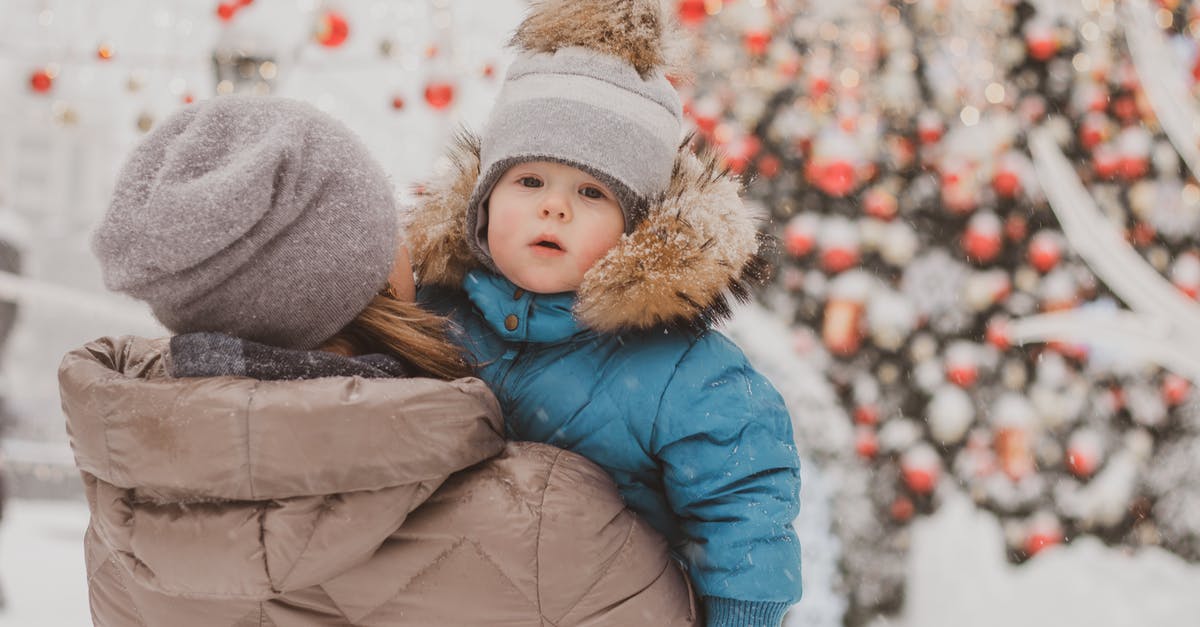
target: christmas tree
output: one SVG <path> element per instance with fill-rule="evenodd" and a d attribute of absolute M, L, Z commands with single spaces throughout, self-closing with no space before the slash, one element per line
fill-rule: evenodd
<path fill-rule="evenodd" d="M 1200 197 L 1195 118 L 1200 3 L 1161 2 L 967 0 L 961 1 L 683 0 L 677 4 L 681 22 L 693 32 L 700 69 L 682 88 L 698 142 L 721 148 L 729 168 L 745 177 L 748 197 L 767 208 L 780 243 L 777 278 L 761 298 L 795 327 L 794 350 L 830 354 L 828 374 L 855 425 L 854 451 L 824 450 L 819 443 L 799 442 L 818 463 L 840 466 L 835 526 L 844 543 L 843 584 L 850 601 L 847 624 L 857 625 L 901 607 L 907 526 L 914 517 L 934 511 L 947 490 L 962 490 L 1001 519 L 1011 560 L 1018 564 L 1084 533 L 1125 548 L 1159 545 L 1190 560 L 1200 560 L 1200 485 L 1195 481 L 1200 412 L 1190 389 L 1200 373 L 1183 347 L 1194 345 L 1181 327 L 1198 314 Z M 1152 330 L 1159 319 L 1175 320 L 1163 334 Z"/>

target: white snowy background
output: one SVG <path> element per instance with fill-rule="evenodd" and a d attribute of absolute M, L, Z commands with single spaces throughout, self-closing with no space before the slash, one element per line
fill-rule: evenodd
<path fill-rule="evenodd" d="M 0 230 L 20 239 L 26 249 L 24 280 L 0 279 L 0 295 L 19 298 L 21 309 L 17 330 L 4 357 L 1 385 L 21 421 L 2 444 L 9 464 L 38 464 L 39 473 L 73 473 L 58 405 L 55 371 L 62 353 L 102 334 L 161 332 L 144 307 L 104 292 L 87 250 L 87 232 L 104 209 L 117 168 L 138 137 L 137 117 L 165 118 L 189 92 L 202 99 L 215 92 L 211 52 L 220 45 L 254 49 L 276 57 L 279 69 L 275 93 L 310 101 L 345 121 L 364 138 L 400 188 L 430 173 L 445 142 L 459 124 L 480 127 L 499 82 L 481 77 L 481 68 L 490 63 L 501 77 L 507 58 L 501 47 L 525 6 L 521 0 L 368 1 L 258 0 L 226 28 L 211 17 L 217 2 L 194 0 L 152 1 L 0 0 Z M 907 564 L 908 594 L 903 616 L 879 624 L 912 626 L 1190 626 L 1200 624 L 1200 569 L 1154 548 L 1129 554 L 1087 539 L 1051 549 L 1023 567 L 1009 565 L 998 522 L 952 494 L 934 516 L 914 523 Z M 0 581 L 7 603 L 0 626 L 89 625 L 81 540 L 88 514 L 82 501 L 22 498 L 11 501 L 0 528 Z M 763 309 L 748 306 L 726 328 L 783 393 L 792 410 L 801 451 L 848 450 L 849 423 L 823 377 L 821 356 L 799 359 L 790 349 L 791 330 Z M 863 489 L 872 478 L 804 463 L 803 513 L 797 524 L 804 547 L 805 600 L 788 616 L 788 627 L 840 625 L 845 603 L 836 571 L 841 548 L 830 530 L 835 516 L 854 516 L 837 508 L 837 495 Z M 344 12 L 353 28 L 348 44 L 333 51 L 308 44 L 314 12 L 328 5 Z M 425 107 L 420 93 L 428 80 L 456 79 L 456 103 L 448 112 Z M 50 94 L 33 94 L 28 88 L 31 70 L 55 62 L 61 71 Z M 96 46 L 112 41 L 116 55 L 110 63 L 95 62 Z M 395 54 L 383 60 L 377 49 L 382 35 L 395 41 Z M 423 54 L 432 42 L 442 47 L 441 62 L 428 63 Z M 388 103 L 401 93 L 407 102 L 403 111 L 394 111 Z M 134 93 L 127 86 L 132 72 L 144 86 Z"/>

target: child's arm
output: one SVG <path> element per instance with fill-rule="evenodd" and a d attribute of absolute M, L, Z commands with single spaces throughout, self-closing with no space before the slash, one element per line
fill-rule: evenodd
<path fill-rule="evenodd" d="M 799 508 L 799 465 L 789 416 L 778 392 L 749 365 L 739 349 L 718 333 L 709 333 L 681 359 L 661 401 L 652 438 L 653 451 L 662 464 L 667 499 L 689 543 L 683 550 L 691 575 L 704 604 L 709 626 L 777 626 L 787 608 L 801 597 L 800 547 L 792 525 Z"/>

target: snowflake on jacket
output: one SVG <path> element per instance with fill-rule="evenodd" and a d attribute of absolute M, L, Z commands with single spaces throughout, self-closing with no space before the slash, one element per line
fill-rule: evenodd
<path fill-rule="evenodd" d="M 664 534 L 686 564 L 707 609 L 709 624 L 773 624 L 801 594 L 800 547 L 792 526 L 799 507 L 799 464 L 789 415 L 779 394 L 732 342 L 710 327 L 729 313 L 728 296 L 746 297 L 746 283 L 762 274 L 756 219 L 741 205 L 737 182 L 718 170 L 712 157 L 698 157 L 682 146 L 677 153 L 669 191 L 651 204 L 646 217 L 588 271 L 577 293 L 531 294 L 482 266 L 467 247 L 466 209 L 480 171 L 478 139 L 463 134 L 451 154 L 453 167 L 424 186 L 408 231 L 424 304 L 451 316 L 462 328 L 462 341 L 501 402 L 511 438 L 545 442 L 583 454 L 611 473 L 628 505 Z"/>

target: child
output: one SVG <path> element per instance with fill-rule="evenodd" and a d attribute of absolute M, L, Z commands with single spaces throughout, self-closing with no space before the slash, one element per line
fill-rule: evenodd
<path fill-rule="evenodd" d="M 681 111 L 678 95 L 664 76 L 667 14 L 658 0 L 546 0 L 538 2 L 513 39 L 520 53 L 510 69 L 481 142 L 464 135 L 453 154 L 456 170 L 425 187 L 409 230 L 424 303 L 455 318 L 463 326 L 463 342 L 501 402 L 511 438 L 547 442 L 585 455 L 613 475 L 627 503 L 666 536 L 686 565 L 705 607 L 708 625 L 776 625 L 801 592 L 799 545 L 791 524 L 798 511 L 798 463 L 790 421 L 780 396 L 728 339 L 708 327 L 729 312 L 725 292 L 746 296 L 742 281 L 761 273 L 755 222 L 742 207 L 735 182 L 679 146 Z"/>

